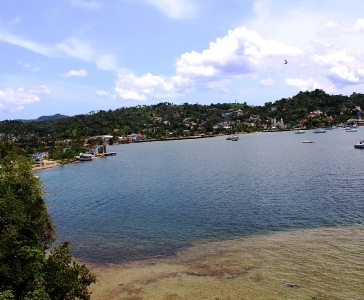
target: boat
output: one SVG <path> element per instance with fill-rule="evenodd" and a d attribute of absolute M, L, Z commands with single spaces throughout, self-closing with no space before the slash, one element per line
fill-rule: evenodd
<path fill-rule="evenodd" d="M 226 136 L 226 140 L 232 140 L 232 136 L 228 136 L 227 138 Z"/>
<path fill-rule="evenodd" d="M 43 159 L 40 157 L 36 157 L 33 162 L 33 163 L 38 164 L 43 164 Z"/>
<path fill-rule="evenodd" d="M 237 136 L 233 136 L 231 140 L 234 141 L 238 141 L 239 137 Z"/>
<path fill-rule="evenodd" d="M 80 161 L 91 161 L 93 157 L 92 154 L 88 153 L 80 153 L 80 155 L 79 156 L 75 156 L 76 159 Z"/>
<path fill-rule="evenodd" d="M 315 141 L 310 140 L 307 140 L 303 141 L 303 143 L 313 143 Z"/>
<path fill-rule="evenodd" d="M 306 132 L 304 131 L 299 129 L 295 131 L 295 134 L 302 134 Z"/>
<path fill-rule="evenodd" d="M 350 128 L 345 130 L 347 131 L 345 132 L 357 132 L 357 129 L 355 128 Z"/>
<path fill-rule="evenodd" d="M 354 144 L 354 148 L 364 148 L 364 140 L 362 140 L 358 143 Z"/>
<path fill-rule="evenodd" d="M 321 128 L 317 128 L 312 132 L 315 133 L 325 133 L 326 131 L 326 130 Z"/>

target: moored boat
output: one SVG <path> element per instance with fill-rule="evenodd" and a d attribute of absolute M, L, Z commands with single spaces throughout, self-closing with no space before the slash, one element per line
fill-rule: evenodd
<path fill-rule="evenodd" d="M 80 153 L 80 155 L 79 156 L 75 156 L 76 159 L 80 161 L 91 161 L 93 158 L 92 154 L 88 153 Z"/>
<path fill-rule="evenodd" d="M 313 133 L 325 133 L 326 131 L 326 130 L 321 128 L 317 128 L 315 129 L 314 129 Z"/>
<path fill-rule="evenodd" d="M 364 140 L 362 140 L 358 143 L 354 144 L 354 148 L 364 148 Z"/>
<path fill-rule="evenodd" d="M 295 131 L 295 134 L 302 134 L 306 132 L 300 129 L 299 129 Z"/>

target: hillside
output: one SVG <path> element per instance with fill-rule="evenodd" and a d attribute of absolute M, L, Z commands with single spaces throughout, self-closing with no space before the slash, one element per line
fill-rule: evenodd
<path fill-rule="evenodd" d="M 321 90 L 317 89 L 310 92 L 300 92 L 292 97 L 286 98 L 266 103 L 262 106 L 253 106 L 246 103 L 220 103 L 207 105 L 191 104 L 186 103 L 179 105 L 166 102 L 148 106 L 140 105 L 133 107 L 124 107 L 114 110 L 100 111 L 68 117 L 58 114 L 49 117 L 43 116 L 32 122 L 27 122 L 16 120 L 8 120 L 0 122 L 0 132 L 3 138 L 11 139 L 20 145 L 25 144 L 37 149 L 41 145 L 52 145 L 56 140 L 77 139 L 107 134 L 120 137 L 139 132 L 149 138 L 157 139 L 173 136 L 185 136 L 199 134 L 228 134 L 232 132 L 245 132 L 260 131 L 271 127 L 274 122 L 284 120 L 284 129 L 299 127 L 311 128 L 344 123 L 351 119 L 356 119 L 361 111 L 360 107 L 364 107 L 364 94 L 354 93 L 350 96 L 338 95 L 330 95 Z"/>

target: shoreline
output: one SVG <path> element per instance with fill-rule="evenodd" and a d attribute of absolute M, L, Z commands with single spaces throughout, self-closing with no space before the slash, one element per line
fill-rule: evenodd
<path fill-rule="evenodd" d="M 58 166 L 63 166 L 68 164 L 79 163 L 83 162 L 78 160 L 74 159 L 72 160 L 55 161 L 53 160 L 43 160 L 42 163 L 35 163 L 33 162 L 31 171 L 34 172 L 38 170 L 43 170 L 51 168 Z M 194 136 L 190 137 L 174 138 L 157 139 L 145 140 L 135 141 L 128 143 L 118 143 L 112 144 L 116 146 L 138 143 L 141 143 L 165 141 L 187 140 L 199 139 L 208 138 L 223 137 L 226 135 L 218 135 L 214 136 Z M 97 155 L 93 155 L 93 160 L 106 157 L 105 155 L 101 154 L 95 154 Z M 244 134 L 246 133 L 242 133 L 240 134 Z"/>
<path fill-rule="evenodd" d="M 159 139 L 142 140 L 134 141 L 127 143 L 116 143 L 108 146 L 115 146 L 131 144 L 138 143 L 159 142 L 168 141 L 191 140 L 199 139 L 212 138 L 219 138 L 230 136 L 225 134 L 217 135 L 194 136 L 184 137 L 178 137 Z M 33 163 L 31 171 L 34 172 L 38 170 L 43 170 L 51 168 L 58 166 L 62 166 L 75 163 L 79 163 L 82 162 L 75 159 L 73 160 L 53 161 L 47 160 L 43 160 L 42 163 Z M 279 132 L 292 131 L 294 130 L 276 130 L 272 131 L 266 130 L 267 131 L 246 132 L 236 133 L 239 135 L 259 133 Z M 93 160 L 106 157 L 102 154 L 98 154 L 93 156 Z"/>
<path fill-rule="evenodd" d="M 148 259 L 118 263 L 99 263 L 83 262 L 97 277 L 98 283 L 90 287 L 92 300 L 111 299 L 249 299 L 363 299 L 364 292 L 360 284 L 364 275 L 364 251 L 364 225 L 356 225 L 340 227 L 308 229 L 276 233 L 259 236 L 255 236 L 219 242 L 214 242 L 192 246 L 179 252 L 173 257 Z"/>

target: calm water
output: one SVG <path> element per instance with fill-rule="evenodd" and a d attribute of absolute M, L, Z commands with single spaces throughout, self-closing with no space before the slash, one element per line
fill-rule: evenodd
<path fill-rule="evenodd" d="M 354 149 L 353 144 L 364 138 L 364 128 L 360 128 L 357 133 L 347 133 L 340 128 L 318 135 L 309 130 L 304 134 L 296 134 L 292 132 L 251 134 L 241 135 L 238 142 L 228 141 L 223 137 L 188 140 L 109 146 L 107 150 L 117 152 L 116 156 L 39 171 L 37 171 L 47 193 L 46 198 L 49 205 L 49 211 L 57 227 L 59 241 L 70 240 L 72 244 L 72 253 L 79 258 L 96 261 L 117 261 L 172 254 L 177 250 L 195 243 L 222 240 L 231 238 L 286 230 L 343 225 L 364 224 L 363 171 L 364 149 Z M 303 144 L 302 140 L 315 140 L 313 144 Z"/>

